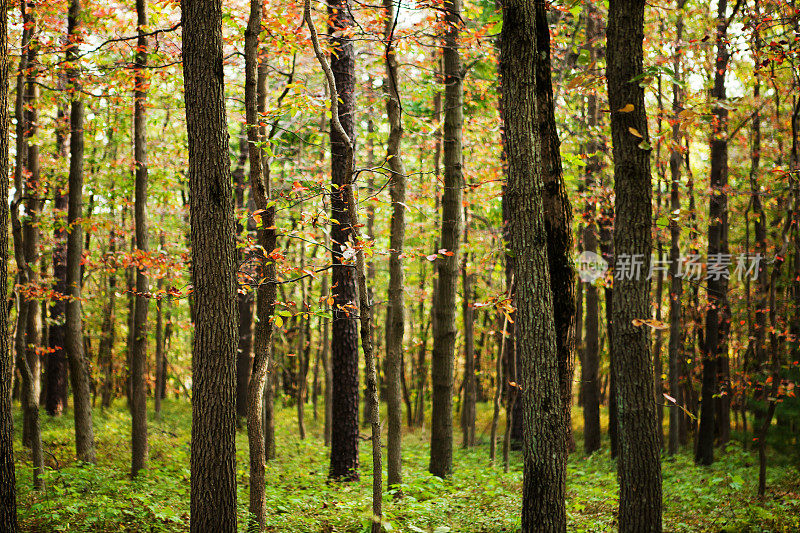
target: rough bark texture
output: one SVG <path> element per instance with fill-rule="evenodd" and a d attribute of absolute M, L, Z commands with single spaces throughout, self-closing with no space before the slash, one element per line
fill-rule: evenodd
<path fill-rule="evenodd" d="M 182 11 L 184 78 L 187 128 L 189 145 L 189 178 L 193 283 L 195 299 L 195 331 L 192 362 L 193 391 L 192 404 L 193 411 L 191 453 L 191 531 L 197 533 L 213 531 L 223 533 L 237 531 L 235 447 L 235 370 L 238 311 L 236 304 L 235 226 L 228 147 L 228 136 L 224 97 L 221 0 L 182 0 Z"/>
<path fill-rule="evenodd" d="M 575 357 L 574 348 L 574 334 L 576 308 L 575 299 L 575 270 L 572 258 L 574 244 L 572 230 L 572 211 L 564 179 L 560 151 L 560 142 L 556 126 L 551 70 L 551 58 L 550 33 L 547 21 L 547 8 L 544 0 L 536 0 L 536 32 L 537 37 L 536 68 L 536 95 L 539 112 L 538 122 L 541 147 L 541 160 L 542 168 L 544 221 L 547 234 L 547 246 L 553 304 L 562 406 L 566 419 L 564 429 L 568 452 L 574 449 L 571 420 L 572 393 Z"/>
<path fill-rule="evenodd" d="M 140 262 L 136 270 L 136 294 L 134 318 L 134 343 L 131 361 L 131 387 L 132 443 L 131 474 L 134 478 L 140 469 L 146 468 L 148 455 L 146 386 L 144 378 L 147 356 L 148 325 L 147 320 L 150 296 L 148 274 L 141 262 L 145 263 L 149 250 L 147 227 L 147 194 L 148 180 L 146 122 L 146 101 L 148 81 L 144 70 L 147 66 L 147 56 L 148 38 L 145 34 L 147 22 L 146 9 L 146 0 L 136 0 L 137 22 L 138 35 L 134 69 L 134 152 L 135 174 L 135 202 L 134 213 L 137 250 Z"/>
<path fill-rule="evenodd" d="M 89 364 L 84 355 L 81 301 L 83 238 L 83 228 L 80 220 L 83 214 L 84 144 L 84 109 L 80 86 L 78 62 L 78 46 L 81 41 L 80 24 L 82 10 L 80 0 L 70 0 L 68 18 L 68 35 L 69 45 L 66 52 L 66 61 L 70 66 L 67 75 L 69 96 L 71 100 L 70 119 L 70 160 L 69 175 L 67 265 L 67 293 L 69 297 L 66 309 L 66 349 L 69 362 L 73 396 L 77 458 L 86 462 L 96 462 L 92 417 Z"/>
<path fill-rule="evenodd" d="M 437 283 L 437 305 L 433 310 L 432 391 L 430 472 L 440 477 L 448 477 L 452 471 L 452 411 L 453 361 L 455 350 L 456 328 L 455 324 L 456 292 L 459 274 L 459 254 L 462 220 L 463 177 L 462 168 L 463 82 L 458 40 L 461 24 L 461 0 L 454 0 L 445 4 L 444 20 L 446 27 L 443 41 L 444 107 L 443 143 L 444 151 L 444 191 L 442 196 L 441 233 L 440 249 L 444 251 L 437 259 L 438 278 Z"/>
<path fill-rule="evenodd" d="M 713 92 L 711 96 L 717 100 L 712 109 L 713 119 L 713 130 L 710 143 L 710 180 L 711 194 L 709 200 L 708 258 L 709 264 L 728 253 L 728 202 L 727 198 L 728 166 L 727 125 L 728 111 L 721 103 L 726 99 L 725 80 L 729 57 L 727 46 L 727 0 L 718 0 L 716 43 L 717 50 Z M 723 353 L 727 343 L 727 331 L 729 327 L 729 305 L 727 297 L 728 280 L 726 275 L 717 276 L 709 274 L 707 281 L 708 307 L 706 313 L 706 324 L 701 395 L 701 409 L 695 460 L 696 464 L 709 465 L 714 462 L 714 439 L 717 432 L 717 408 L 714 397 L 719 391 L 719 370 L 727 366 L 727 355 Z"/>
<path fill-rule="evenodd" d="M 11 379 L 13 367 L 10 351 L 8 335 L 4 334 L 0 336 L 0 530 L 15 533 L 17 529 L 16 502 L 16 483 L 12 439 L 12 420 Z M 8 17 L 0 17 L 0 175 L 7 176 L 9 169 L 9 145 L 8 86 L 8 54 L 7 31 Z M 7 287 L 8 250 L 8 232 L 3 230 L 0 234 L 0 286 Z M 0 185 L 0 227 L 8 228 L 8 181 L 4 179 Z M 4 332 L 8 331 L 8 301 L 4 296 L 0 301 L 0 331 Z M 0 0 L 0 12 L 4 13 L 8 11 L 8 0 Z"/>
<path fill-rule="evenodd" d="M 531 0 L 510 0 L 503 4 L 503 27 L 500 40 L 501 59 L 500 69 L 504 103 L 503 108 L 508 166 L 508 180 L 505 192 L 509 213 L 510 245 L 516 259 L 516 336 L 518 355 L 522 361 L 522 392 L 524 439 L 523 451 L 524 461 L 522 531 L 566 531 L 566 464 L 565 419 L 559 382 L 559 365 L 548 260 L 547 239 L 543 209 L 543 177 L 538 127 L 539 115 L 536 96 L 536 66 L 529 59 L 537 53 L 537 22 L 535 2 Z"/>
<path fill-rule="evenodd" d="M 344 188 L 352 177 L 352 170 L 349 166 L 348 152 L 350 148 L 335 128 L 331 127 L 330 133 L 331 153 L 331 217 L 339 223 L 332 223 L 331 230 L 333 266 L 332 270 L 333 314 L 331 342 L 333 386 L 332 395 L 332 427 L 330 467 L 329 475 L 332 479 L 347 480 L 359 479 L 358 440 L 359 436 L 358 415 L 359 398 L 358 353 L 358 331 L 355 272 L 352 264 L 346 264 L 342 254 L 352 243 L 352 229 L 344 195 Z M 331 45 L 334 51 L 331 55 L 330 62 L 339 99 L 338 118 L 347 136 L 352 139 L 354 130 L 355 96 L 355 59 L 353 43 L 346 35 L 353 23 L 348 0 L 328 0 L 329 24 L 329 33 L 337 36 L 331 39 Z"/>
<path fill-rule="evenodd" d="M 389 304 L 391 308 L 391 322 L 386 326 L 389 330 L 386 361 L 387 419 L 387 487 L 398 489 L 402 481 L 401 456 L 402 443 L 401 362 L 403 354 L 404 322 L 404 277 L 401 258 L 405 237 L 405 208 L 406 194 L 405 171 L 402 159 L 401 146 L 403 131 L 401 112 L 401 104 L 398 87 L 398 69 L 393 37 L 397 16 L 394 0 L 383 0 L 385 21 L 384 36 L 386 43 L 384 54 L 386 77 L 386 108 L 390 129 L 387 145 L 387 157 L 391 175 L 390 191 L 392 204 L 392 211 L 390 231 L 390 259 Z"/>
<path fill-rule="evenodd" d="M 615 204 L 614 248 L 618 264 L 622 257 L 637 257 L 644 262 L 642 275 L 615 276 L 613 298 L 613 354 L 612 368 L 617 395 L 619 443 L 618 473 L 620 490 L 619 525 L 621 532 L 661 531 L 661 489 L 660 442 L 657 430 L 653 375 L 648 328 L 639 321 L 649 317 L 649 282 L 647 278 L 651 247 L 651 185 L 649 145 L 641 144 L 648 139 L 644 91 L 634 79 L 642 73 L 645 0 L 611 0 L 607 33 L 607 77 L 613 147 Z M 633 111 L 623 112 L 630 103 Z"/>

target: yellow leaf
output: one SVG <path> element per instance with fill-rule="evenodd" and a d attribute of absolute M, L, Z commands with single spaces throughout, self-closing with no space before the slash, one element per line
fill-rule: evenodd
<path fill-rule="evenodd" d="M 634 105 L 629 103 L 622 108 L 621 107 L 618 111 L 622 113 L 629 113 L 633 111 L 635 107 Z"/>
<path fill-rule="evenodd" d="M 643 135 L 636 129 L 632 127 L 629 127 L 629 132 L 633 135 L 639 138 L 643 138 Z"/>

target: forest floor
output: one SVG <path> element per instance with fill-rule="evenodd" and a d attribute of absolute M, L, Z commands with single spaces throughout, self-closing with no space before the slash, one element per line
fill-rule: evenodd
<path fill-rule="evenodd" d="M 75 462 L 71 411 L 56 419 L 42 413 L 46 490 L 38 493 L 32 491 L 30 454 L 15 441 L 19 511 L 23 532 L 189 531 L 189 458 L 192 409 L 183 399 L 165 401 L 161 421 L 151 419 L 149 427 L 150 465 L 134 482 L 129 479 L 130 448 L 130 419 L 123 401 L 110 410 L 95 410 L 95 433 L 98 445 L 98 466 L 82 465 Z M 383 503 L 387 531 L 446 533 L 516 531 L 520 521 L 522 465 L 521 452 L 511 452 L 509 473 L 502 472 L 502 445 L 498 444 L 498 464 L 492 467 L 489 460 L 490 405 L 481 403 L 478 410 L 478 446 L 468 450 L 460 448 L 460 433 L 454 439 L 454 475 L 445 482 L 428 474 L 428 433 L 418 429 L 403 436 L 403 499 L 396 500 L 386 492 Z M 664 531 L 800 531 L 800 474 L 790 458 L 770 456 L 767 499 L 762 503 L 755 496 L 757 480 L 757 457 L 735 442 L 718 451 L 718 459 L 712 467 L 695 467 L 688 451 L 663 461 Z M 295 407 L 279 408 L 276 413 L 277 457 L 267 467 L 268 532 L 368 532 L 371 503 L 371 466 L 369 441 L 360 444 L 361 481 L 343 484 L 327 483 L 328 451 L 321 442 L 322 420 L 314 421 L 310 405 L 307 411 L 307 439 L 299 440 Z M 606 449 L 587 458 L 579 451 L 571 455 L 568 463 L 567 506 L 569 531 L 616 531 L 617 489 L 615 465 Z M 237 432 L 237 469 L 240 530 L 245 523 L 248 485 L 246 432 Z M 581 449 L 580 409 L 574 410 L 576 441 Z M 18 414 L 14 426 L 21 428 Z"/>

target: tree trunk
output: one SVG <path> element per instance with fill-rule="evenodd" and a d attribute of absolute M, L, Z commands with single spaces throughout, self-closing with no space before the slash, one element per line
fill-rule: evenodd
<path fill-rule="evenodd" d="M 571 423 L 572 392 L 575 360 L 573 329 L 575 325 L 575 271 L 572 259 L 574 245 L 572 231 L 572 211 L 564 178 L 559 148 L 560 144 L 556 125 L 551 72 L 550 36 L 545 0 L 536 0 L 536 34 L 537 38 L 536 67 L 536 96 L 539 110 L 538 125 L 540 133 L 543 188 L 544 223 L 547 234 L 547 246 L 556 335 L 556 344 L 558 355 L 559 383 L 565 419 L 564 429 L 568 452 L 575 448 Z"/>
<path fill-rule="evenodd" d="M 252 350 L 253 334 L 253 308 L 254 300 L 253 293 L 248 290 L 240 290 L 237 294 L 237 304 L 239 312 L 236 376 L 236 398 L 237 428 L 247 416 L 247 399 L 253 356 Z M 244 123 L 240 136 L 237 166 L 233 174 L 235 188 L 234 195 L 237 214 L 237 234 L 241 234 L 245 227 L 239 222 L 239 217 L 246 208 L 244 191 L 247 186 L 247 181 L 245 175 L 245 166 L 248 160 L 249 150 L 247 139 L 247 125 Z M 246 263 L 249 258 L 237 246 L 237 258 L 240 264 Z M 248 227 L 251 219 L 248 215 Z"/>
<path fill-rule="evenodd" d="M 444 80 L 445 85 L 443 138 L 444 154 L 444 189 L 442 201 L 440 254 L 437 259 L 438 277 L 437 286 L 438 292 L 433 325 L 432 378 L 431 449 L 429 471 L 438 477 L 448 477 L 452 472 L 452 415 L 453 361 L 455 350 L 456 328 L 455 324 L 456 292 L 459 273 L 459 252 L 461 235 L 463 186 L 462 163 L 463 83 L 458 38 L 461 25 L 461 0 L 455 0 L 445 5 L 444 21 L 446 28 L 443 40 Z"/>
<path fill-rule="evenodd" d="M 164 361 L 165 363 L 165 355 L 164 322 L 163 318 L 164 296 L 162 292 L 163 288 L 163 274 L 157 278 L 156 320 L 155 327 L 155 377 L 154 400 L 154 412 L 157 419 L 161 417 L 162 392 L 166 375 Z M 159 239 L 159 253 L 166 253 L 166 241 L 164 231 L 161 231 Z"/>
<path fill-rule="evenodd" d="M 585 338 L 581 381 L 584 424 L 584 450 L 587 455 L 599 449 L 601 443 L 599 399 L 600 392 L 599 381 L 599 359 L 600 355 L 599 336 L 599 300 L 598 287 L 591 281 L 585 284 Z M 588 160 L 585 169 L 586 204 L 584 213 L 585 227 L 583 237 L 583 246 L 586 253 L 597 254 L 598 232 L 596 221 L 596 188 L 599 183 L 598 177 L 601 171 L 599 134 L 597 135 L 599 111 L 598 100 L 596 91 L 592 91 L 587 98 L 586 114 L 589 137 L 586 147 Z M 596 64 L 599 55 L 594 42 L 600 38 L 601 31 L 600 16 L 593 3 L 588 3 L 586 7 L 586 37 L 590 64 Z"/>
<path fill-rule="evenodd" d="M 679 82 L 682 75 L 682 44 L 684 24 L 683 15 L 686 0 L 677 0 L 676 5 L 677 12 L 675 47 L 673 58 L 674 81 L 672 85 L 673 101 L 673 113 L 672 140 L 669 163 L 671 179 L 670 198 L 670 219 L 669 224 L 671 241 L 670 246 L 670 295 L 669 367 L 669 390 L 673 400 L 669 404 L 669 431 L 668 452 L 671 456 L 677 453 L 680 442 L 680 419 L 684 403 L 680 380 L 680 365 L 683 321 L 682 310 L 682 280 L 678 269 L 680 258 L 680 231 L 679 218 L 681 206 L 680 193 L 681 169 L 682 160 L 681 153 L 681 140 L 680 113 L 682 109 L 682 91 Z M 663 401 L 661 397 L 656 401 Z"/>
<path fill-rule="evenodd" d="M 617 395 L 619 446 L 618 472 L 620 491 L 619 526 L 621 532 L 661 531 L 661 489 L 660 444 L 657 431 L 652 362 L 647 326 L 640 321 L 649 318 L 649 282 L 646 274 L 649 270 L 651 243 L 652 194 L 647 123 L 643 89 L 635 79 L 643 71 L 644 0 L 611 0 L 607 33 L 607 74 L 613 145 L 615 208 L 614 245 L 617 267 L 615 273 L 613 299 L 613 356 L 612 367 Z M 619 275 L 623 257 L 642 262 L 642 271 Z"/>
<path fill-rule="evenodd" d="M 529 59 L 537 55 L 538 33 L 542 23 L 537 16 L 535 0 L 514 0 L 503 3 L 503 26 L 500 38 L 500 71 L 503 90 L 503 116 L 505 128 L 508 174 L 506 190 L 509 220 L 510 246 L 515 258 L 516 344 L 522 367 L 521 381 L 524 435 L 524 465 L 522 519 L 522 531 L 566 531 L 566 514 L 565 497 L 567 444 L 565 440 L 566 412 L 563 408 L 559 375 L 559 359 L 548 255 L 548 241 L 543 210 L 544 178 L 540 124 L 542 120 L 537 104 L 537 66 Z"/>
<path fill-rule="evenodd" d="M 113 226 L 109 234 L 109 260 L 111 264 L 106 285 L 106 302 L 101 330 L 100 344 L 98 350 L 98 359 L 103 371 L 103 383 L 101 387 L 101 408 L 110 408 L 115 392 L 114 373 L 114 347 L 116 339 L 116 299 L 117 277 L 116 273 L 117 261 L 116 257 L 117 247 L 117 235 Z M 53 336 L 53 326 L 51 326 L 51 339 Z M 113 210 L 111 214 L 113 220 L 114 216 Z"/>
<path fill-rule="evenodd" d="M 467 448 L 475 445 L 476 389 L 475 382 L 474 318 L 473 296 L 474 274 L 468 272 L 469 254 L 465 253 L 463 257 L 462 268 L 462 318 L 464 326 L 464 354 L 465 362 L 463 388 L 463 402 L 461 412 L 462 447 Z M 469 220 L 467 211 L 465 216 L 464 244 L 468 244 L 468 232 Z"/>
<path fill-rule="evenodd" d="M 0 336 L 0 530 L 16 533 L 17 529 L 16 502 L 16 485 L 13 446 L 11 387 L 11 378 L 13 369 L 9 349 L 9 336 L 4 334 Z M 9 176 L 9 138 L 8 93 L 8 38 L 7 33 L 8 17 L 3 16 L 0 21 L 0 175 Z M 0 234 L 0 287 L 7 287 L 8 249 L 8 232 L 3 230 Z M 0 224 L 4 228 L 8 228 L 8 180 L 4 180 L 0 186 Z M 5 296 L 0 301 L 0 331 L 4 332 L 8 331 L 8 301 Z M 8 0 L 0 0 L 0 12 L 8 13 Z"/>
<path fill-rule="evenodd" d="M 263 532 L 266 519 L 266 480 L 265 473 L 266 461 L 274 456 L 273 394 L 269 372 L 271 360 L 270 350 L 273 344 L 273 320 L 277 290 L 275 259 L 269 254 L 276 248 L 275 205 L 270 205 L 271 189 L 269 162 L 265 160 L 262 142 L 269 142 L 265 137 L 265 128 L 258 128 L 260 111 L 264 104 L 266 79 L 265 63 L 258 63 L 259 34 L 262 28 L 263 2 L 259 0 L 251 0 L 249 17 L 245 35 L 245 101 L 250 167 L 250 195 L 257 210 L 261 212 L 261 222 L 257 227 L 257 240 L 260 247 L 257 259 L 259 284 L 256 291 L 256 306 L 257 320 L 254 333 L 253 362 L 248 389 L 247 408 L 247 426 L 248 430 L 250 479 L 249 509 L 253 523 L 248 526 Z"/>
<path fill-rule="evenodd" d="M 134 320 L 134 343 L 131 364 L 132 429 L 131 433 L 132 443 L 131 474 L 134 478 L 142 468 L 146 468 L 148 455 L 147 414 L 147 394 L 144 376 L 147 360 L 148 325 L 147 320 L 150 296 L 148 275 L 145 265 L 149 250 L 147 227 L 147 201 L 148 175 L 146 121 L 146 105 L 148 80 L 144 70 L 147 66 L 148 39 L 145 33 L 147 23 L 146 0 L 136 0 L 138 38 L 134 69 L 134 152 L 135 174 L 135 227 L 137 248 L 139 259 L 136 274 L 136 294 Z"/>
<path fill-rule="evenodd" d="M 384 34 L 386 45 L 384 50 L 386 99 L 386 108 L 390 129 L 387 144 L 387 157 L 391 175 L 390 189 L 392 208 L 390 231 L 390 257 L 389 304 L 392 310 L 390 323 L 386 326 L 389 330 L 386 363 L 387 417 L 387 487 L 398 491 L 395 496 L 401 495 L 399 491 L 402 480 L 402 419 L 401 386 L 405 311 L 404 292 L 404 277 L 401 258 L 405 237 L 405 209 L 406 195 L 405 170 L 402 159 L 401 146 L 403 131 L 396 51 L 394 47 L 393 36 L 398 16 L 394 0 L 383 0 L 385 21 Z"/>
<path fill-rule="evenodd" d="M 716 264 L 724 268 L 724 272 L 708 272 L 707 279 L 708 307 L 706 313 L 706 325 L 701 398 L 701 411 L 695 460 L 696 464 L 709 465 L 714 462 L 714 443 L 718 413 L 714 396 L 720 392 L 719 371 L 727 366 L 727 354 L 723 353 L 723 347 L 728 346 L 726 340 L 730 317 L 729 305 L 727 297 L 728 273 L 725 261 L 730 262 L 728 247 L 728 202 L 727 198 L 728 168 L 727 125 L 728 111 L 722 104 L 726 97 L 724 76 L 727 70 L 729 55 L 727 48 L 727 0 L 719 0 L 717 14 L 715 82 L 712 97 L 716 99 L 712 109 L 713 117 L 713 131 L 710 148 L 711 171 L 710 178 L 711 195 L 709 200 L 708 261 L 710 266 Z M 721 433 L 729 433 L 729 420 L 727 430 L 720 428 Z M 725 427 L 724 417 L 719 422 Z M 728 402 L 720 398 L 720 402 Z"/>
<path fill-rule="evenodd" d="M 83 229 L 81 221 L 83 213 L 84 147 L 84 110 L 80 86 L 79 45 L 82 39 L 80 25 L 82 10 L 80 0 L 70 0 L 68 19 L 68 34 L 71 45 L 66 50 L 66 62 L 70 67 L 67 73 L 69 96 L 71 100 L 70 121 L 70 152 L 68 218 L 67 269 L 67 289 L 69 298 L 66 308 L 66 350 L 69 361 L 73 396 L 77 457 L 80 461 L 96 463 L 92 416 L 89 363 L 84 354 L 81 300 L 83 240 Z"/>
<path fill-rule="evenodd" d="M 209 531 L 234 533 L 237 529 L 235 431 L 235 371 L 238 310 L 236 304 L 235 224 L 231 182 L 227 124 L 224 97 L 221 0 L 182 0 L 183 56 L 186 112 L 189 152 L 189 188 L 190 194 L 192 270 L 195 299 L 195 331 L 192 362 L 193 396 L 191 459 L 191 531 L 197 533 Z"/>
<path fill-rule="evenodd" d="M 53 236 L 54 242 L 52 256 L 54 284 L 53 289 L 57 296 L 50 302 L 49 311 L 48 345 L 50 352 L 45 359 L 45 380 L 47 393 L 44 405 L 49 416 L 59 416 L 67 406 L 68 400 L 67 372 L 68 364 L 65 349 L 65 333 L 64 315 L 66 307 L 65 296 L 67 292 L 66 277 L 67 234 L 65 223 L 68 198 L 63 188 L 64 183 L 57 183 L 54 202 L 54 218 L 63 222 L 55 227 Z M 63 109 L 59 107 L 57 114 L 56 139 L 56 156 L 59 161 L 66 158 L 66 130 L 68 126 Z"/>
<path fill-rule="evenodd" d="M 347 154 L 350 148 L 335 128 L 331 127 L 330 135 L 331 151 L 331 216 L 335 221 L 331 225 L 332 255 L 333 264 L 331 285 L 334 290 L 332 312 L 333 317 L 331 341 L 333 386 L 332 397 L 332 430 L 329 478 L 345 481 L 356 480 L 359 476 L 358 440 L 359 436 L 358 414 L 359 400 L 358 351 L 358 322 L 353 314 L 356 309 L 356 282 L 352 263 L 348 264 L 342 253 L 352 244 L 352 222 L 349 217 L 343 191 L 352 176 Z M 347 35 L 353 22 L 348 0 L 328 0 L 328 11 L 330 16 L 329 33 L 337 36 L 331 39 L 333 51 L 330 63 L 340 101 L 338 106 L 339 120 L 348 138 L 353 138 L 355 107 L 355 58 L 352 40 Z"/>

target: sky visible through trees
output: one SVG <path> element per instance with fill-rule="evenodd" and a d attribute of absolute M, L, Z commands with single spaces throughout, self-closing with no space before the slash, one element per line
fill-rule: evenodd
<path fill-rule="evenodd" d="M 795 394 L 800 375 L 800 7 L 795 0 L 561 0 L 299 1 L 274 0 L 0 0 L 0 171 L 5 172 L 0 205 L 3 298 L 0 352 L 0 532 L 33 531 L 670 531 L 792 531 L 800 529 L 800 402 Z"/>

